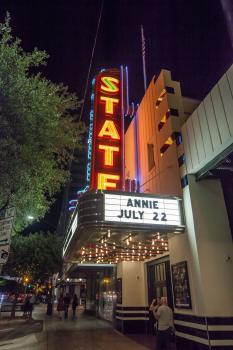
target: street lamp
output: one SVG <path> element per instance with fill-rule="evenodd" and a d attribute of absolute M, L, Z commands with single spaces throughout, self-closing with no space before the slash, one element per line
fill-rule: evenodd
<path fill-rule="evenodd" d="M 27 217 L 28 220 L 33 220 L 35 218 L 33 216 L 29 215 Z"/>

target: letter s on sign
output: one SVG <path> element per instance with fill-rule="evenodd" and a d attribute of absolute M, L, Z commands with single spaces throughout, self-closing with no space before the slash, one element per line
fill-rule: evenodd
<path fill-rule="evenodd" d="M 101 84 L 101 91 L 113 93 L 115 93 L 119 91 L 119 87 L 116 85 L 119 85 L 119 80 L 113 77 L 108 77 L 104 76 L 102 77 L 101 78 L 101 82 L 104 84 Z"/>

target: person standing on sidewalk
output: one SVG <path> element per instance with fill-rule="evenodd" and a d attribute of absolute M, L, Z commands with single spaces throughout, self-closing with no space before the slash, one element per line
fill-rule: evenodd
<path fill-rule="evenodd" d="M 78 304 L 78 298 L 76 294 L 74 294 L 72 302 L 73 317 L 75 320 L 76 314 L 76 308 Z"/>
<path fill-rule="evenodd" d="M 61 312 L 64 311 L 64 298 L 62 293 L 59 297 L 57 306 L 58 316 L 61 320 L 62 319 Z"/>
<path fill-rule="evenodd" d="M 160 305 L 160 298 L 156 298 L 158 299 L 153 299 L 152 302 L 149 307 L 149 328 L 150 334 L 155 335 L 157 331 L 157 320 L 154 315 L 157 311 L 157 310 Z"/>
<path fill-rule="evenodd" d="M 68 293 L 66 293 L 66 296 L 64 298 L 64 318 L 67 319 L 68 319 L 68 313 L 70 302 L 70 297 Z"/>
<path fill-rule="evenodd" d="M 156 349 L 159 350 L 168 350 L 170 341 L 169 336 L 169 329 L 174 327 L 173 324 L 173 314 L 171 309 L 167 304 L 167 298 L 162 296 L 161 300 L 160 305 L 157 310 L 154 314 L 155 318 L 158 320 L 157 331 L 157 345 Z"/>
<path fill-rule="evenodd" d="M 32 318 L 32 313 L 34 306 L 34 305 L 36 301 L 36 295 L 33 293 L 30 298 L 29 300 L 30 310 L 30 318 Z"/>

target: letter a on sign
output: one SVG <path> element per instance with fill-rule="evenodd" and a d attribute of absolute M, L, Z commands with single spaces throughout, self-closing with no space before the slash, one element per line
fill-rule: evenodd
<path fill-rule="evenodd" d="M 109 120 L 106 120 L 104 123 L 103 128 L 102 126 L 101 130 L 98 135 L 100 137 L 109 136 L 113 139 L 119 140 L 120 138 L 119 134 L 113 121 Z"/>

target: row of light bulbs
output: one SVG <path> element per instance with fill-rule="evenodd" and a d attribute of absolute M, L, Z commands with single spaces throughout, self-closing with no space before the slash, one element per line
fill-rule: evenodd
<path fill-rule="evenodd" d="M 145 259 L 149 259 L 165 252 L 168 251 L 168 243 L 167 239 L 160 237 L 160 233 L 150 241 L 142 243 L 143 242 L 138 242 L 134 243 L 131 235 L 126 238 L 121 244 L 113 242 L 110 242 L 106 236 L 101 238 L 100 243 L 92 244 L 82 247 L 80 256 L 78 261 L 81 263 L 87 262 L 91 263 L 117 263 L 121 261 L 144 261 Z"/>

